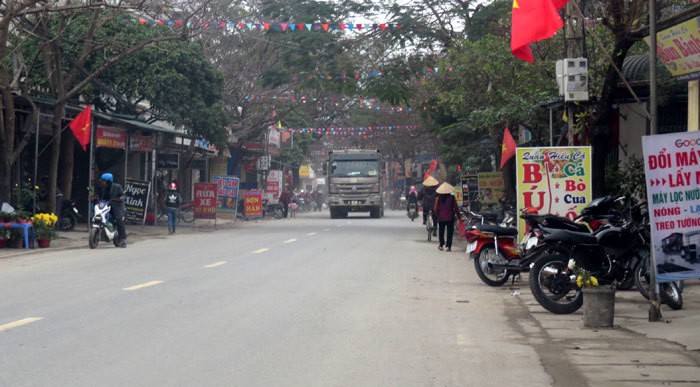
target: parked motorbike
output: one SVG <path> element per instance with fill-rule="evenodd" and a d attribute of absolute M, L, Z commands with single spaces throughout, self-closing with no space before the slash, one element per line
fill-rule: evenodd
<path fill-rule="evenodd" d="M 578 266 L 588 271 L 597 278 L 601 285 L 620 284 L 620 288 L 629 286 L 630 281 L 634 283 L 634 272 L 649 251 L 649 242 L 642 231 L 643 226 L 624 217 L 612 208 L 618 203 L 624 200 L 624 197 L 607 196 L 593 200 L 576 219 L 586 222 L 594 220 L 602 223 L 595 233 L 569 230 L 543 228 L 544 234 L 543 245 L 559 246 L 560 250 L 545 253 L 533 262 L 529 278 L 531 291 L 536 300 L 548 311 L 558 314 L 572 314 L 582 306 L 582 291 L 576 284 L 576 274 L 568 268 L 569 259 L 573 259 Z"/>
<path fill-rule="evenodd" d="M 407 215 L 413 222 L 418 216 L 418 204 L 416 203 L 409 203 L 408 206 Z"/>
<path fill-rule="evenodd" d="M 544 237 L 545 225 L 554 228 L 562 228 L 583 231 L 588 231 L 585 225 L 578 224 L 566 218 L 550 214 L 540 215 L 534 213 L 529 209 L 523 209 L 521 216 L 527 224 L 527 230 L 520 243 L 516 242 L 518 232 L 516 228 L 499 226 L 488 224 L 478 224 L 467 230 L 465 236 L 469 243 L 466 252 L 474 261 L 476 273 L 483 282 L 490 286 L 500 286 L 506 283 L 509 278 L 514 278 L 522 272 L 527 272 L 534 261 L 546 251 L 561 249 L 566 252 L 561 246 L 540 244 Z"/>
<path fill-rule="evenodd" d="M 64 199 L 62 203 L 62 207 L 59 218 L 58 224 L 57 228 L 61 231 L 72 231 L 80 218 L 80 214 L 76 206 L 74 201 L 70 199 Z"/>
<path fill-rule="evenodd" d="M 662 304 L 668 305 L 671 309 L 678 310 L 682 309 L 683 304 L 682 291 L 681 281 L 677 282 L 667 282 L 659 284 L 659 297 Z M 646 256 L 642 258 L 642 261 L 634 273 L 635 284 L 640 293 L 647 299 L 649 299 L 650 283 L 650 275 L 649 271 L 650 267 L 650 256 L 647 251 Z"/>
<path fill-rule="evenodd" d="M 111 207 L 107 201 L 98 201 L 94 206 L 93 213 L 89 233 L 89 247 L 94 250 L 98 245 L 100 241 L 113 242 L 116 247 L 119 247 L 121 242 L 115 226 L 110 220 L 111 214 L 110 216 Z"/>

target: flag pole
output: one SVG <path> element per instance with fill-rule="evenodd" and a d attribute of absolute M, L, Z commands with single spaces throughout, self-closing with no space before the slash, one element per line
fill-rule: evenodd
<path fill-rule="evenodd" d="M 88 235 L 91 227 L 91 214 L 92 196 L 95 192 L 92 192 L 93 182 L 93 174 L 94 152 L 94 133 L 93 129 L 94 123 L 94 117 L 91 113 L 90 118 L 90 148 L 89 152 L 88 183 L 88 191 L 89 195 L 87 209 L 87 227 Z M 91 110 L 93 106 L 89 105 Z"/>

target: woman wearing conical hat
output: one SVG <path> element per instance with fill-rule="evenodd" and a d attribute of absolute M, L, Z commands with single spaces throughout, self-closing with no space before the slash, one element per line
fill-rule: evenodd
<path fill-rule="evenodd" d="M 446 251 L 451 251 L 452 239 L 453 239 L 455 220 L 458 215 L 459 217 L 459 209 L 456 200 L 453 194 L 455 187 L 444 181 L 437 189 L 436 192 L 438 195 L 434 205 L 434 213 L 437 215 L 438 225 L 439 245 L 437 249 L 442 250 L 444 245 Z"/>
<path fill-rule="evenodd" d="M 430 176 L 423 181 L 423 187 L 419 193 L 418 198 L 421 203 L 423 207 L 423 224 L 425 225 L 427 221 L 427 214 L 432 212 L 433 207 L 435 202 L 436 195 L 435 190 L 439 183 L 434 177 Z M 437 224 L 435 213 L 432 214 L 433 220 L 433 224 Z M 437 236 L 435 229 L 433 232 L 433 236 Z"/>

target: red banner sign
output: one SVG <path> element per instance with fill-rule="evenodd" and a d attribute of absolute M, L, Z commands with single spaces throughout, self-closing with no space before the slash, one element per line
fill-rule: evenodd
<path fill-rule="evenodd" d="M 126 132 L 120 129 L 97 127 L 97 139 L 96 146 L 99 147 L 111 148 L 120 149 L 126 149 Z"/>
<path fill-rule="evenodd" d="M 262 192 L 258 190 L 250 190 L 245 193 L 244 200 L 244 213 L 246 217 L 262 217 L 263 213 L 262 208 Z"/>
<path fill-rule="evenodd" d="M 217 197 L 217 183 L 195 183 L 194 188 L 194 215 L 195 219 L 216 219 Z"/>

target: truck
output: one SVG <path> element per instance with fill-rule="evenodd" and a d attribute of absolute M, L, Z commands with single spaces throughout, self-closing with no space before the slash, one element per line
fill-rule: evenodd
<path fill-rule="evenodd" d="M 349 212 L 368 212 L 371 218 L 381 218 L 384 214 L 384 206 L 382 198 L 381 174 L 382 156 L 379 150 L 346 149 L 348 150 L 333 150 L 329 151 L 327 160 L 324 164 L 324 173 L 327 178 L 326 182 L 328 191 L 327 198 L 331 219 L 346 218 Z"/>

